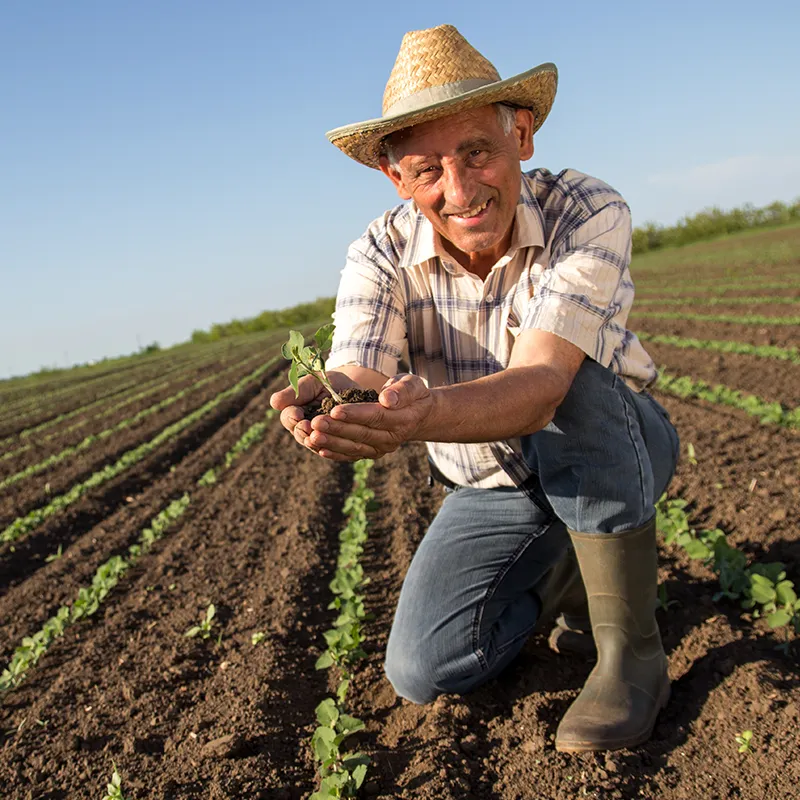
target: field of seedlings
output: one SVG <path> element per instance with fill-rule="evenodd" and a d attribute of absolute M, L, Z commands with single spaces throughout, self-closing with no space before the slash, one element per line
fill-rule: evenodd
<path fill-rule="evenodd" d="M 443 499 L 442 487 L 429 487 L 424 447 L 409 445 L 385 460 L 353 466 L 328 463 L 297 447 L 269 409 L 269 393 L 286 385 L 285 332 L 241 337 L 0 384 L 0 797 L 15 800 L 75 798 L 282 799 L 349 797 L 480 800 L 649 798 L 774 800 L 798 796 L 800 781 L 800 601 L 800 226 L 754 232 L 635 257 L 632 270 L 638 293 L 630 323 L 662 370 L 656 393 L 676 423 L 683 443 L 680 469 L 659 509 L 661 535 L 660 622 L 674 691 L 650 741 L 637 750 L 571 756 L 554 751 L 555 728 L 593 665 L 547 649 L 546 634 L 535 634 L 507 673 L 468 697 L 445 697 L 424 708 L 399 700 L 382 674 L 382 656 L 402 580 L 416 547 Z"/>

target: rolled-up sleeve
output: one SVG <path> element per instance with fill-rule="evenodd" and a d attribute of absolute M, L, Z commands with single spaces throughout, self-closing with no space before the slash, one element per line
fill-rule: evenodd
<path fill-rule="evenodd" d="M 341 275 L 334 315 L 335 330 L 332 350 L 327 363 L 329 370 L 350 364 L 378 371 L 389 377 L 396 374 L 399 361 L 406 347 L 406 322 L 400 284 L 395 267 L 376 245 L 368 233 L 349 247 L 346 264 Z"/>
<path fill-rule="evenodd" d="M 623 340 L 627 318 L 633 299 L 633 289 L 628 272 L 631 244 L 631 220 L 628 206 L 621 200 L 610 202 L 574 226 L 561 239 L 555 231 L 548 267 L 543 271 L 538 285 L 523 317 L 521 328 L 548 331 L 570 342 L 604 366 L 610 366 L 615 351 Z"/>

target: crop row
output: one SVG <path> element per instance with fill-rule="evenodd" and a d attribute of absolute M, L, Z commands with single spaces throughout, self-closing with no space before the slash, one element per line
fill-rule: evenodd
<path fill-rule="evenodd" d="M 15 650 L 7 666 L 0 676 L 0 693 L 7 692 L 20 684 L 28 672 L 56 640 L 72 625 L 96 613 L 102 603 L 128 570 L 160 540 L 168 530 L 187 510 L 191 502 L 190 493 L 184 493 L 181 497 L 172 501 L 153 518 L 148 527 L 144 528 L 135 544 L 130 545 L 126 555 L 113 555 L 98 568 L 90 584 L 80 588 L 74 601 L 70 604 L 61 606 L 55 615 L 46 622 L 39 631 L 25 638 Z M 277 413 L 270 409 L 264 420 L 253 424 L 224 456 L 220 464 L 210 470 L 196 483 L 201 489 L 210 483 L 204 479 L 210 473 L 217 475 L 223 470 L 229 468 L 241 454 L 263 438 L 268 423 Z"/>
<path fill-rule="evenodd" d="M 107 439 L 153 415 L 162 411 L 211 382 L 219 379 L 231 372 L 260 357 L 260 354 L 254 354 L 222 370 L 197 381 L 193 384 L 117 423 L 111 427 L 87 436 L 75 445 L 69 446 L 37 463 L 31 465 L 20 471 L 9 476 L 0 482 L 0 490 L 41 472 L 78 453 L 86 451 L 97 442 Z"/>
<path fill-rule="evenodd" d="M 174 364 L 184 358 L 176 358 L 174 353 L 164 352 L 130 362 L 126 367 L 107 371 L 94 376 L 70 382 L 65 386 L 49 392 L 38 391 L 15 401 L 4 404 L 5 409 L 17 417 L 30 414 L 55 403 L 63 403 L 69 400 L 70 396 L 84 394 L 88 391 L 101 392 L 108 396 L 108 388 L 114 393 L 120 385 L 128 387 L 141 382 L 143 376 L 157 375 L 162 368 L 162 364 Z M 6 423 L 9 417 L 3 416 L 2 422 Z M 188 357 L 192 358 L 194 354 L 190 353 Z"/>
<path fill-rule="evenodd" d="M 151 440 L 126 452 L 114 463 L 93 474 L 86 480 L 75 485 L 66 493 L 55 498 L 45 506 L 31 511 L 23 517 L 19 517 L 0 533 L 0 542 L 13 542 L 26 535 L 48 519 L 66 508 L 92 489 L 118 476 L 130 467 L 143 459 L 165 442 L 174 437 L 200 419 L 226 399 L 232 396 L 260 377 L 278 360 L 276 356 L 254 370 L 231 387 L 221 392 L 202 406 L 165 428 Z"/>
<path fill-rule="evenodd" d="M 705 322 L 724 322 L 737 324 L 768 325 L 800 325 L 800 316 L 779 317 L 758 315 L 710 314 L 689 314 L 678 312 L 656 312 L 635 310 L 631 312 L 631 317 L 640 318 L 686 320 Z"/>
<path fill-rule="evenodd" d="M 693 296 L 670 298 L 643 298 L 638 300 L 638 305 L 680 306 L 691 305 L 706 305 L 710 306 L 719 305 L 792 305 L 800 303 L 800 296 L 787 297 L 781 296 L 776 297 L 761 295 L 757 296 L 741 297 Z"/>
<path fill-rule="evenodd" d="M 659 390 L 684 399 L 695 398 L 736 408 L 758 418 L 762 424 L 772 424 L 794 429 L 800 428 L 800 408 L 786 409 L 779 403 L 766 401 L 756 396 L 732 389 L 722 384 L 711 385 L 701 380 L 695 380 L 688 376 L 674 376 L 661 370 L 656 385 Z"/>
<path fill-rule="evenodd" d="M 787 578 L 785 565 L 779 562 L 748 565 L 745 553 L 730 544 L 724 532 L 720 528 L 696 530 L 691 526 L 686 510 L 689 503 L 683 499 L 668 499 L 665 493 L 656 504 L 658 529 L 664 535 L 666 544 L 674 544 L 682 548 L 691 559 L 700 560 L 717 575 L 721 589 L 713 597 L 715 602 L 722 598 L 737 601 L 756 618 L 765 617 L 771 629 L 785 628 L 788 636 L 782 648 L 788 650 L 791 627 L 795 634 L 800 634 L 800 603 L 794 583 Z"/>
<path fill-rule="evenodd" d="M 338 670 L 338 682 L 335 697 L 327 697 L 316 708 L 317 727 L 312 736 L 311 745 L 319 769 L 320 785 L 308 800 L 331 800 L 335 798 L 355 798 L 364 781 L 369 760 L 364 754 L 343 751 L 342 746 L 347 737 L 365 728 L 363 722 L 347 713 L 347 697 L 354 664 L 364 657 L 362 624 L 368 617 L 360 589 L 368 583 L 360 561 L 367 538 L 367 513 L 375 493 L 367 487 L 366 480 L 373 463 L 370 459 L 355 463 L 353 487 L 342 508 L 348 520 L 339 535 L 340 544 L 335 575 L 330 584 L 334 599 L 328 607 L 337 613 L 333 626 L 323 634 L 327 647 L 316 662 L 316 669 L 328 669 L 334 667 Z"/>
<path fill-rule="evenodd" d="M 693 280 L 689 282 L 676 284 L 673 280 L 669 286 L 648 289 L 645 283 L 643 289 L 637 289 L 636 298 L 644 297 L 683 294 L 687 292 L 692 292 L 696 293 L 702 291 L 706 295 L 717 296 L 725 294 L 729 291 L 748 290 L 766 290 L 790 288 L 800 286 L 800 279 L 789 277 L 781 281 L 766 280 L 757 277 L 753 280 L 747 281 L 741 280 L 721 283 L 714 279 L 713 284 L 702 288 L 698 288 L 698 281 Z"/>
<path fill-rule="evenodd" d="M 783 348 L 771 345 L 755 345 L 743 342 L 723 340 L 705 340 L 668 335 L 657 335 L 639 331 L 636 335 L 642 341 L 668 345 L 684 349 L 698 349 L 724 353 L 731 353 L 791 362 L 795 364 L 800 364 L 800 349 L 795 347 Z"/>
<path fill-rule="evenodd" d="M 190 358 L 182 361 L 143 384 L 140 376 L 135 380 L 117 387 L 112 391 L 104 394 L 88 403 L 59 414 L 0 440 L 0 447 L 18 438 L 24 439 L 74 417 L 91 411 L 99 406 L 103 406 L 113 397 L 121 398 L 120 407 L 132 402 L 137 392 L 141 392 L 144 388 L 162 381 L 165 376 L 173 374 L 173 381 L 176 376 L 172 373 L 176 372 L 180 375 L 197 368 L 197 365 L 210 365 L 220 362 L 216 347 L 213 353 L 206 352 L 198 357 Z M 82 426 L 86 421 L 81 421 L 76 427 Z"/>

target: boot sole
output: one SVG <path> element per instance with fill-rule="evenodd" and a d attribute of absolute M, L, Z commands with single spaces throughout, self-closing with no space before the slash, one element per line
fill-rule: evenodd
<path fill-rule="evenodd" d="M 602 742 L 594 741 L 586 741 L 562 743 L 556 740 L 555 747 L 556 751 L 570 753 L 613 750 L 617 750 L 635 747 L 645 742 L 651 737 L 658 715 L 666 706 L 669 700 L 671 692 L 669 681 L 667 682 L 661 694 L 656 712 L 646 731 L 633 737 Z"/>

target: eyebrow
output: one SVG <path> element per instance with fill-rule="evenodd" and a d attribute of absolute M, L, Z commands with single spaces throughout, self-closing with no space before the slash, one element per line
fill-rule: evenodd
<path fill-rule="evenodd" d="M 494 142 L 491 138 L 485 137 L 478 137 L 464 141 L 457 146 L 456 153 L 460 155 L 467 153 L 475 149 L 488 149 L 492 147 Z M 432 158 L 440 158 L 439 154 L 434 155 L 421 156 L 412 156 L 410 164 L 411 168 L 419 168 L 427 165 Z"/>

